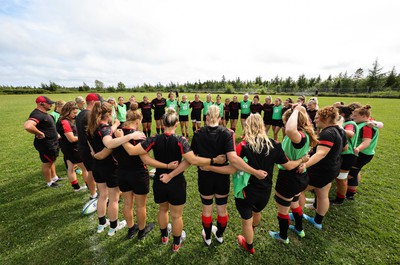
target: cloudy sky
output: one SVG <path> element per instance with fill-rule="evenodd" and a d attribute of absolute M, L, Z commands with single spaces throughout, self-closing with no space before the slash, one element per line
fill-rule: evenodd
<path fill-rule="evenodd" d="M 303 73 L 309 77 L 321 75 L 324 79 L 330 74 L 335 75 L 347 71 L 350 75 L 358 68 L 368 69 L 376 58 L 387 72 L 394 66 L 400 70 L 400 39 L 399 35 L 400 17 L 400 1 L 375 0 L 353 1 L 290 0 L 282 1 L 251 0 L 247 1 L 227 0 L 205 0 L 199 1 L 181 0 L 0 0 L 0 85 L 30 85 L 37 86 L 50 80 L 65 86 L 78 86 L 85 82 L 92 87 L 96 78 L 107 85 L 116 85 L 120 80 L 128 86 L 146 83 L 150 84 L 214 79 L 219 81 L 224 74 L 227 79 L 254 79 L 257 75 L 269 80 L 277 75 L 296 78 Z"/>

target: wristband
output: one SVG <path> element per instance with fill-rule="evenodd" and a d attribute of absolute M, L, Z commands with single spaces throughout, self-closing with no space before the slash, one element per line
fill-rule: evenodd
<path fill-rule="evenodd" d="M 210 165 L 213 165 L 214 163 L 214 159 L 212 157 L 210 160 Z"/>

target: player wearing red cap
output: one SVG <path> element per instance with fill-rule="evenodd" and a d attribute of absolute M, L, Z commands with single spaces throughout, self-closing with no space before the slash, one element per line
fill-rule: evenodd
<path fill-rule="evenodd" d="M 56 187 L 60 186 L 55 182 L 60 179 L 56 176 L 55 162 L 59 152 L 58 145 L 58 136 L 53 118 L 47 113 L 55 102 L 44 96 L 39 96 L 36 100 L 37 107 L 32 111 L 28 119 L 24 124 L 24 129 L 30 133 L 35 134 L 34 145 L 39 154 L 42 164 L 42 173 L 47 183 L 47 187 Z"/>

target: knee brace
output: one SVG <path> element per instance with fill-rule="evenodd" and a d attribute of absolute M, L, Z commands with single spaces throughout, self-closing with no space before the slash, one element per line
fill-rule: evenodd
<path fill-rule="evenodd" d="M 201 198 L 202 204 L 205 205 L 212 205 L 213 203 L 213 199 L 206 199 L 202 197 Z"/>
<path fill-rule="evenodd" d="M 340 180 L 344 180 L 348 178 L 347 177 L 349 173 L 347 172 L 343 172 L 339 173 L 339 174 L 336 178 Z"/>
<path fill-rule="evenodd" d="M 228 198 L 229 197 L 226 197 L 222 198 L 216 198 L 216 204 L 219 205 L 223 205 L 227 204 Z"/>
<path fill-rule="evenodd" d="M 281 205 L 287 207 L 288 207 L 292 204 L 291 203 L 290 201 L 287 201 L 281 198 L 276 195 L 274 197 L 276 202 Z"/>
<path fill-rule="evenodd" d="M 301 196 L 294 196 L 292 200 L 292 202 L 296 202 L 299 201 L 299 197 Z"/>
<path fill-rule="evenodd" d="M 358 186 L 358 177 L 356 176 L 353 177 L 348 179 L 348 186 Z"/>

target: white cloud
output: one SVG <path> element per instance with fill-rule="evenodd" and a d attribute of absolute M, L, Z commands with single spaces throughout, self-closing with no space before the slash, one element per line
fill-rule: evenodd
<path fill-rule="evenodd" d="M 336 74 L 347 71 L 351 75 L 358 67 L 368 68 L 377 57 L 386 71 L 399 66 L 400 52 L 400 40 L 397 36 L 397 27 L 400 21 L 397 11 L 400 5 L 397 1 L 300 1 L 291 0 L 270 3 L 266 1 L 191 1 L 165 0 L 134 1 L 122 0 L 117 1 L 95 0 L 88 1 L 68 0 L 57 1 L 43 0 L 6 1 L 0 10 L 0 85 L 36 85 L 51 80 L 62 85 L 78 86 L 85 82 L 92 85 L 96 78 L 108 85 L 116 85 L 120 80 L 129 86 L 145 83 L 183 82 L 210 79 L 219 79 L 224 75 L 229 79 L 252 79 L 260 74 L 266 80 L 276 76 L 297 78 L 302 73 L 310 76 Z"/>

